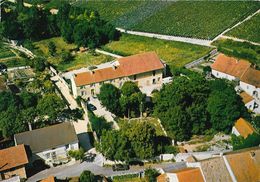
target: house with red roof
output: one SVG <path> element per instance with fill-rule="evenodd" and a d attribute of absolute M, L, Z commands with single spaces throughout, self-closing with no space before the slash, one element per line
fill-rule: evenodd
<path fill-rule="evenodd" d="M 26 172 L 26 165 L 29 163 L 26 151 L 24 145 L 18 145 L 16 146 L 0 150 L 0 181 L 3 180 L 12 178 L 16 176 L 19 176 L 19 178 L 24 179 L 28 178 L 27 177 Z"/>
<path fill-rule="evenodd" d="M 75 74 L 73 76 L 71 79 L 73 95 L 75 97 L 80 96 L 86 99 L 97 95 L 100 91 L 100 87 L 105 83 L 110 83 L 114 85 L 119 88 L 127 81 L 131 81 L 136 83 L 140 89 L 142 91 L 148 95 L 152 93 L 152 89 L 147 89 L 147 91 L 142 88 L 147 87 L 156 88 L 156 85 L 159 89 L 162 85 L 162 81 L 164 69 L 164 65 L 158 56 L 155 52 L 149 52 L 126 57 L 120 58 L 114 61 L 97 66 L 87 71 Z"/>
<path fill-rule="evenodd" d="M 215 62 L 211 65 L 212 71 L 212 75 L 216 77 L 217 78 L 226 79 L 232 81 L 237 81 L 239 84 L 240 89 L 244 91 L 250 96 L 253 98 L 260 99 L 260 71 L 253 68 L 250 62 L 249 62 L 245 60 L 240 60 L 233 57 L 230 57 L 223 54 L 219 54 L 216 58 Z M 244 102 L 246 102 L 245 104 L 248 109 L 253 110 L 259 106 L 252 101 L 252 99 L 244 94 L 241 96 Z"/>

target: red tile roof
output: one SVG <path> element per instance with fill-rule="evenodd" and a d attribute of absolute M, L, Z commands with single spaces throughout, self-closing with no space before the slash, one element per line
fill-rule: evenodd
<path fill-rule="evenodd" d="M 55 182 L 55 177 L 53 176 L 49 176 L 49 177 L 42 180 L 39 182 Z"/>
<path fill-rule="evenodd" d="M 0 172 L 3 171 L 16 167 L 24 165 L 28 163 L 28 160 L 26 152 L 24 145 L 19 145 L 17 146 L 16 146 L 0 150 Z"/>
<path fill-rule="evenodd" d="M 186 182 L 190 181 L 195 182 L 204 182 L 203 177 L 199 168 L 187 168 L 179 170 L 171 172 L 176 174 L 179 181 L 180 182 Z"/>
<path fill-rule="evenodd" d="M 244 82 L 254 86 L 258 88 L 260 88 L 260 71 L 258 70 L 252 69 L 254 68 L 249 68 L 241 78 L 240 80 Z"/>
<path fill-rule="evenodd" d="M 246 104 L 253 100 L 254 100 L 254 98 L 245 92 L 241 92 L 243 93 L 240 93 L 240 97 L 241 97 L 244 104 Z"/>
<path fill-rule="evenodd" d="M 216 59 L 214 63 L 211 66 L 212 69 L 218 71 L 234 76 L 238 78 L 241 78 L 245 73 L 251 65 L 252 64 L 247 61 L 243 60 L 237 60 L 236 58 L 230 57 L 227 56 L 223 54 L 219 54 Z"/>
<path fill-rule="evenodd" d="M 239 133 L 242 137 L 247 138 L 248 135 L 252 134 L 255 130 L 251 124 L 244 119 L 242 118 L 240 118 L 236 121 L 235 126 L 235 127 Z"/>
<path fill-rule="evenodd" d="M 112 67 L 105 68 L 96 70 L 93 71 L 95 72 L 88 72 L 80 73 L 75 75 L 75 79 L 76 86 L 80 86 L 87 85 L 92 83 L 96 83 L 117 78 L 134 75 L 151 71 L 156 70 L 163 69 L 164 67 L 163 63 L 160 60 L 158 56 L 155 52 L 146 52 L 148 53 L 144 53 L 131 56 L 122 58 L 120 58 L 117 60 L 119 64 L 115 69 Z"/>

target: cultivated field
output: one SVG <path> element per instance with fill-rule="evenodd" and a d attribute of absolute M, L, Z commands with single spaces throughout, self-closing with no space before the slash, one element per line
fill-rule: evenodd
<path fill-rule="evenodd" d="M 146 37 L 137 36 L 133 35 L 123 34 L 119 41 L 114 41 L 104 46 L 103 49 L 110 52 L 124 56 L 136 54 L 145 52 L 150 51 L 156 51 L 160 58 L 164 60 L 167 63 L 172 66 L 181 67 L 188 63 L 193 61 L 207 54 L 211 49 L 207 47 L 178 42 L 155 39 Z"/>
<path fill-rule="evenodd" d="M 111 57 L 99 54 L 94 55 L 88 52 L 84 52 L 80 53 L 75 50 L 77 46 L 73 44 L 68 44 L 60 37 L 57 37 L 53 38 L 47 39 L 34 43 L 36 47 L 38 54 L 45 56 L 50 63 L 56 66 L 59 71 L 67 71 L 80 68 L 83 67 L 87 67 L 91 65 L 95 65 L 99 64 L 113 60 Z M 72 60 L 66 63 L 62 61 L 61 56 L 62 51 L 67 51 L 71 52 L 73 56 Z M 48 43 L 51 42 L 51 41 L 55 43 L 57 52 L 55 56 L 53 57 L 49 55 L 48 48 Z"/>
<path fill-rule="evenodd" d="M 260 43 L 260 14 L 257 15 L 253 17 L 249 20 L 243 23 L 237 27 L 233 29 L 226 34 L 228 36 L 232 36 L 238 38 L 247 40 L 255 42 Z"/>
<path fill-rule="evenodd" d="M 175 2 L 171 1 L 139 1 L 135 0 L 121 1 L 76 1 L 70 0 L 74 6 L 82 7 L 89 10 L 97 10 L 103 19 L 109 21 L 118 27 L 140 31 L 171 35 L 191 37 L 207 39 L 211 39 L 213 38 L 224 30 L 230 27 L 254 12 L 260 8 L 260 2 L 244 1 L 179 1 Z M 60 4 L 61 0 L 52 0 L 44 6 L 46 7 L 51 8 L 58 8 Z M 44 2 L 41 0 L 36 0 L 39 2 Z M 30 2 L 34 0 L 26 0 Z"/>
<path fill-rule="evenodd" d="M 11 57 L 15 57 L 16 56 L 10 49 L 5 47 L 1 47 L 0 50 L 0 60 L 1 60 Z"/>
<path fill-rule="evenodd" d="M 83 3 L 76 3 L 76 5 L 92 10 L 97 10 L 103 18 L 111 22 L 118 27 L 140 31 L 149 32 L 172 35 L 209 39 L 213 38 L 227 28 L 230 27 L 258 9 L 260 8 L 260 2 L 234 2 L 202 1 L 192 1 L 194 2 L 182 1 L 177 2 L 165 1 L 158 2 L 152 1 L 122 1 L 118 2 L 112 1 L 88 1 Z"/>

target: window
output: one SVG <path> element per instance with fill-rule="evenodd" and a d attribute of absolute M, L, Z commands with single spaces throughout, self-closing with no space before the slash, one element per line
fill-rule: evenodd
<path fill-rule="evenodd" d="M 157 83 L 156 82 L 155 78 L 154 80 L 153 78 L 153 84 Z"/>
<path fill-rule="evenodd" d="M 53 152 L 51 153 L 52 159 L 56 159 L 57 158 L 56 153 L 57 152 Z"/>
<path fill-rule="evenodd" d="M 217 71 L 217 76 L 219 76 L 219 73 Z"/>
<path fill-rule="evenodd" d="M 160 80 L 160 76 L 158 79 L 158 83 Z"/>
<path fill-rule="evenodd" d="M 50 157 L 50 153 L 46 153 L 45 156 L 48 160 Z"/>
<path fill-rule="evenodd" d="M 66 150 L 69 149 L 69 144 L 68 144 L 66 145 L 65 146 Z"/>
<path fill-rule="evenodd" d="M 157 71 L 153 71 L 153 76 L 155 76 L 156 72 Z"/>
<path fill-rule="evenodd" d="M 134 79 L 135 81 L 137 76 L 135 75 L 134 75 Z"/>

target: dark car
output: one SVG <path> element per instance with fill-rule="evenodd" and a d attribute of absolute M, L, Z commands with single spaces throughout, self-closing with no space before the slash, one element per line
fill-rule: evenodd
<path fill-rule="evenodd" d="M 91 111 L 95 111 L 97 109 L 96 106 L 95 106 L 92 104 L 88 103 L 87 105 L 87 109 Z"/>
<path fill-rule="evenodd" d="M 112 166 L 112 170 L 115 171 L 120 171 L 129 170 L 129 165 L 123 164 L 116 164 Z"/>
<path fill-rule="evenodd" d="M 130 161 L 129 164 L 129 165 L 133 166 L 132 165 L 144 166 L 144 162 L 136 160 L 132 160 L 134 161 Z"/>

